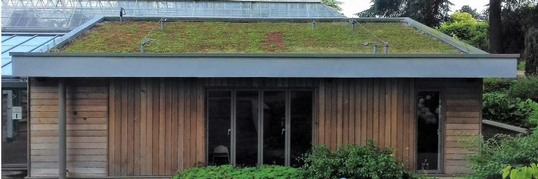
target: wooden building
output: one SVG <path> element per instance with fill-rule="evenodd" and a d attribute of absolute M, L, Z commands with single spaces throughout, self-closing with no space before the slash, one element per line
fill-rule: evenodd
<path fill-rule="evenodd" d="M 462 136 L 480 135 L 482 87 L 482 79 L 488 77 L 515 77 L 517 55 L 489 54 L 451 38 L 408 18 L 382 19 L 377 21 L 404 24 L 399 31 L 409 29 L 420 33 L 401 35 L 392 38 L 401 39 L 403 44 L 391 43 L 387 54 L 341 53 L 334 46 L 326 47 L 335 53 L 204 53 L 168 53 L 164 52 L 144 53 L 91 53 L 75 49 L 75 53 L 68 53 L 71 48 L 89 45 L 84 40 L 99 30 L 88 30 L 111 18 L 98 18 L 72 34 L 58 47 L 64 47 L 64 53 L 13 53 L 14 75 L 29 77 L 29 177 L 54 177 L 62 174 L 62 155 L 66 156 L 68 176 L 77 177 L 171 176 L 184 169 L 199 165 L 215 165 L 228 163 L 243 167 L 270 164 L 297 166 L 301 164 L 296 158 L 306 152 L 314 145 L 327 145 L 331 150 L 346 144 L 364 144 L 370 139 L 380 146 L 392 148 L 397 158 L 408 170 L 452 176 L 468 173 L 464 157 L 470 153 L 457 142 Z M 416 38 L 422 38 L 452 49 L 454 53 L 420 51 L 423 46 Z M 375 24 L 372 19 L 355 19 L 357 23 L 380 25 L 381 30 L 376 32 L 382 35 L 383 24 Z M 223 24 L 233 25 L 235 21 L 252 21 L 253 19 L 228 20 Z M 294 18 L 295 23 L 301 23 L 310 28 L 311 20 L 298 21 Z M 347 23 L 348 19 L 324 19 L 330 23 L 339 20 Z M 317 20 L 317 28 L 325 28 L 322 20 Z M 176 18 L 167 21 L 185 21 L 189 19 Z M 287 22 L 291 19 L 281 19 L 272 23 Z M 119 48 L 106 43 L 112 51 Z M 357 46 L 371 51 L 372 45 L 367 47 Z M 392 37 L 378 36 L 384 40 Z M 409 45 L 406 52 L 403 45 Z"/>

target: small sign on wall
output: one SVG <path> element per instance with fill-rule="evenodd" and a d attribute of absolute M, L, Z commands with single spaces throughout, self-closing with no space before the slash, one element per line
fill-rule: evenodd
<path fill-rule="evenodd" d="M 22 118 L 22 107 L 20 106 L 13 106 L 12 109 L 12 119 L 15 120 L 21 120 Z"/>

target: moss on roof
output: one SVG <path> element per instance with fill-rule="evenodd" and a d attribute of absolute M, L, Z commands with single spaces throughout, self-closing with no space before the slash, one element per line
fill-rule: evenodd
<path fill-rule="evenodd" d="M 372 43 L 378 43 L 380 52 L 383 47 L 377 39 L 358 25 L 353 32 L 348 23 L 317 23 L 314 31 L 310 23 L 240 23 L 218 22 L 170 22 L 166 23 L 164 30 L 160 30 L 157 22 L 130 22 L 126 23 L 106 22 L 98 25 L 61 50 L 66 53 L 127 53 L 140 51 L 140 43 L 145 36 L 154 40 L 145 46 L 145 52 L 164 53 L 287 53 L 324 53 L 328 54 L 347 53 L 367 54 L 372 53 Z M 455 54 L 460 52 L 449 45 L 429 36 L 423 34 L 413 28 L 397 22 L 389 23 L 373 23 L 361 23 L 377 36 L 389 43 L 391 54 Z M 369 42 L 369 46 L 363 46 L 364 42 Z"/>

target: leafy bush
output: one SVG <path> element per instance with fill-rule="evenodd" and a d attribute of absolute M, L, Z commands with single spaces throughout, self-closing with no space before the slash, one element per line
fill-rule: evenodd
<path fill-rule="evenodd" d="M 531 99 L 535 101 L 538 101 L 538 76 L 533 77 L 521 78 L 514 82 L 509 90 L 509 95 L 513 97 L 517 97 L 523 99 Z"/>
<path fill-rule="evenodd" d="M 503 92 L 507 91 L 510 87 L 512 83 L 511 84 L 511 80 L 504 79 L 498 78 L 486 78 L 485 80 L 484 78 L 483 88 L 484 86 L 484 91 L 485 93 L 498 92 Z"/>
<path fill-rule="evenodd" d="M 483 118 L 486 119 L 506 123 L 513 125 L 529 128 L 534 127 L 528 120 L 534 110 L 533 107 L 534 102 L 531 100 L 522 100 L 519 98 L 512 98 L 507 95 L 503 93 L 485 93 L 483 96 L 483 108 L 482 110 L 483 114 Z"/>
<path fill-rule="evenodd" d="M 508 166 L 504 169 L 502 171 L 502 175 L 503 179 L 507 179 L 508 177 L 511 179 L 537 179 L 538 177 L 538 167 L 536 163 L 533 163 L 529 166 L 531 167 L 526 166 L 518 168 L 512 168 L 512 166 Z"/>
<path fill-rule="evenodd" d="M 507 164 L 516 167 L 521 167 L 529 164 L 538 162 L 538 131 L 535 130 L 534 132 L 527 136 L 519 135 L 520 136 L 499 135 L 487 140 L 481 138 L 476 140 L 467 141 L 467 148 L 471 151 L 475 152 L 477 154 L 468 157 L 470 164 L 470 168 L 472 172 L 471 178 L 478 178 L 482 179 L 493 178 L 501 178 L 501 174 L 500 172 Z"/>
<path fill-rule="evenodd" d="M 456 12 L 451 16 L 449 21 L 442 24 L 439 30 L 444 33 L 448 35 L 452 36 L 481 49 L 486 50 L 488 49 L 488 43 L 487 39 L 488 25 L 486 22 L 480 22 L 476 21 L 471 14 L 464 12 Z"/>
<path fill-rule="evenodd" d="M 525 71 L 526 62 L 518 62 L 517 69 L 521 71 Z"/>
<path fill-rule="evenodd" d="M 289 167 L 281 166 L 271 166 L 271 165 L 256 167 L 251 167 L 237 168 L 230 165 L 222 165 L 220 166 L 194 167 L 186 170 L 173 177 L 173 179 L 199 179 L 203 178 L 220 179 L 261 179 L 284 178 L 302 178 L 299 174 L 297 169 Z"/>
<path fill-rule="evenodd" d="M 304 165 L 299 172 L 306 178 L 318 179 L 339 178 L 370 178 L 374 179 L 381 178 L 398 178 L 411 177 L 410 175 L 404 174 L 403 167 L 395 158 L 391 150 L 386 148 L 382 149 L 378 147 L 370 140 L 366 146 L 349 145 L 338 148 L 336 152 L 332 152 L 325 146 L 318 146 L 313 148 L 311 153 L 304 158 Z"/>

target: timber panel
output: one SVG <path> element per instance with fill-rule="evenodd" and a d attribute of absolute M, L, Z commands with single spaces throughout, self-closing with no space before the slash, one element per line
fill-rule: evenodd
<path fill-rule="evenodd" d="M 205 129 L 203 105 L 205 92 L 197 79 L 185 78 L 122 78 L 110 80 L 109 138 L 108 168 L 110 176 L 170 176 L 176 174 L 178 170 L 205 163 Z"/>
<path fill-rule="evenodd" d="M 108 81 L 99 79 L 86 79 L 82 80 L 67 80 L 66 98 L 67 122 L 67 164 L 68 176 L 73 177 L 103 177 L 107 175 L 107 113 Z M 30 96 L 30 111 L 31 115 L 30 126 L 31 131 L 30 142 L 30 160 L 31 164 L 30 172 L 30 176 L 34 177 L 43 176 L 58 176 L 58 136 L 57 131 L 58 125 L 57 121 L 58 113 L 58 94 L 57 81 L 53 79 L 40 79 L 30 78 L 31 91 Z"/>
<path fill-rule="evenodd" d="M 405 163 L 406 168 L 411 169 L 415 162 L 415 124 L 414 120 L 415 116 L 414 109 L 414 80 L 410 79 L 323 79 L 316 82 L 318 88 L 317 99 L 319 103 L 316 116 L 315 128 L 317 132 L 316 143 L 326 145 L 333 151 L 339 146 L 347 144 L 353 144 L 364 145 L 370 140 L 382 147 L 388 147 L 393 148 L 398 160 Z"/>

